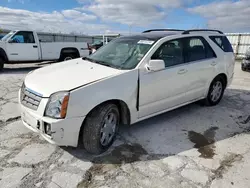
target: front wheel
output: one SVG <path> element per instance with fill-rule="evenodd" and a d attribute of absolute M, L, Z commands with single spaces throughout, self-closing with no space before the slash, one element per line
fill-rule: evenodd
<path fill-rule="evenodd" d="M 86 120 L 83 126 L 82 137 L 83 145 L 87 152 L 94 154 L 100 154 L 104 152 L 111 146 L 115 139 L 115 138 L 118 128 L 120 120 L 120 116 L 119 111 L 116 105 L 108 103 L 109 104 L 104 104 L 97 107 L 86 117 Z"/>
<path fill-rule="evenodd" d="M 205 104 L 208 106 L 214 106 L 218 104 L 221 100 L 223 96 L 225 88 L 225 86 L 224 81 L 222 77 L 216 77 L 211 84 L 209 89 L 208 94 L 205 100 Z"/>

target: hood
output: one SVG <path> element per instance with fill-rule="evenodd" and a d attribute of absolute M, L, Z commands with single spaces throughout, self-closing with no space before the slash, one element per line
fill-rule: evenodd
<path fill-rule="evenodd" d="M 25 79 L 25 85 L 30 89 L 40 94 L 44 97 L 48 97 L 52 94 L 59 91 L 66 91 L 74 89 L 94 82 L 120 73 L 124 72 L 124 70 L 120 70 L 98 64 L 83 60 L 80 58 L 73 60 L 62 62 L 47 66 L 43 68 L 38 69 L 28 74 Z"/>

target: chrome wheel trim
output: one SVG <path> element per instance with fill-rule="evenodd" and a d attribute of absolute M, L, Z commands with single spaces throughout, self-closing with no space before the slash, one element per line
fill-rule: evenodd
<path fill-rule="evenodd" d="M 65 61 L 72 60 L 72 57 L 67 57 L 63 60 Z"/>
<path fill-rule="evenodd" d="M 211 94 L 211 100 L 214 102 L 218 101 L 220 98 L 222 94 L 223 86 L 221 81 L 218 81 L 214 83 L 213 88 Z"/>
<path fill-rule="evenodd" d="M 117 118 L 116 114 L 112 112 L 108 113 L 104 118 L 104 122 L 102 127 L 100 131 L 101 135 L 100 140 L 101 145 L 104 146 L 108 146 L 112 140 L 114 138 L 118 121 Z"/>

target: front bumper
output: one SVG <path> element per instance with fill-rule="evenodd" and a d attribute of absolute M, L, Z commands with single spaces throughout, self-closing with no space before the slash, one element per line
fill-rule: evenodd
<path fill-rule="evenodd" d="M 40 134 L 43 138 L 49 142 L 49 143 L 54 144 L 61 146 L 68 146 L 77 147 L 79 134 L 82 123 L 83 122 L 85 117 L 80 117 L 61 119 L 53 119 L 48 117 L 44 117 L 42 112 L 42 114 L 38 112 L 42 111 L 40 108 L 36 111 L 28 108 L 22 105 L 19 100 L 21 114 L 21 118 L 24 125 L 31 130 L 35 132 Z M 46 128 L 48 126 L 50 127 L 50 131 L 47 131 Z M 41 103 L 42 107 L 46 105 L 42 105 L 43 101 Z"/>

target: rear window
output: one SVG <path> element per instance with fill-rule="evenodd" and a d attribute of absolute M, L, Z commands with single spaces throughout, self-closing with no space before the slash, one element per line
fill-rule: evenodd
<path fill-rule="evenodd" d="M 225 52 L 233 52 L 233 49 L 229 41 L 226 36 L 210 36 L 209 38 L 216 44 Z"/>

